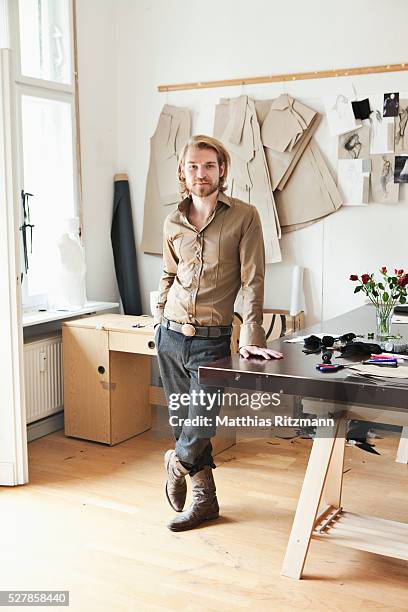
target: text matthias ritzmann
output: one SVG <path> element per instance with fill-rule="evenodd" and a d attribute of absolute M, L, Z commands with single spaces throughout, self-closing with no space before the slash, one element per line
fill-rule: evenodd
<path fill-rule="evenodd" d="M 275 415 L 272 417 L 261 417 L 255 416 L 241 416 L 237 417 L 221 416 L 215 416 L 215 422 L 216 426 L 242 427 L 270 427 L 274 426 L 293 427 L 309 427 L 334 426 L 334 419 L 328 417 L 312 418 L 308 417 L 302 418 L 297 418 L 281 415 Z M 200 415 L 190 419 L 189 418 L 183 419 L 173 414 L 169 419 L 170 425 L 175 426 L 182 425 L 198 427 L 207 427 L 213 425 L 213 418 L 209 416 L 204 416 Z"/>

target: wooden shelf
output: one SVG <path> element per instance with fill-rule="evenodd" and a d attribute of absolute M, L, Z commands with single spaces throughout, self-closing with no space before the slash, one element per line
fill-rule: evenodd
<path fill-rule="evenodd" d="M 320 521 L 316 522 L 312 537 L 314 539 L 323 540 L 343 546 L 377 554 L 408 560 L 408 524 L 365 515 L 361 515 L 341 510 L 329 524 L 325 530 L 321 532 L 317 531 Z"/>
<path fill-rule="evenodd" d="M 353 76 L 380 73 L 404 71 L 408 70 L 408 63 L 401 63 L 399 64 L 391 64 L 372 66 L 341 68 L 331 70 L 309 71 L 310 72 L 280 74 L 219 80 L 172 84 L 158 85 L 158 92 L 164 92 L 197 89 L 226 87 L 227 86 L 237 86 L 278 82 L 290 82 L 302 80 Z"/>

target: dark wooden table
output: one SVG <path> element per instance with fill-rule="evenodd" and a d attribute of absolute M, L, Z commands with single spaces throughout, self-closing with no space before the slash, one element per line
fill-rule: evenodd
<path fill-rule="evenodd" d="M 199 368 L 199 381 L 206 384 L 266 392 L 299 395 L 307 399 L 305 411 L 333 417 L 334 425 L 330 427 L 318 428 L 313 444 L 282 568 L 282 575 L 297 579 L 301 578 L 311 538 L 320 539 L 350 547 L 388 556 L 408 560 L 408 524 L 358 514 L 344 510 L 341 504 L 346 424 L 349 419 L 355 419 L 408 425 L 408 385 L 395 379 L 377 381 L 366 377 L 359 377 L 347 368 L 336 373 L 320 373 L 315 367 L 321 360 L 321 355 L 306 355 L 302 352 L 303 344 L 286 343 L 281 339 L 271 342 L 268 346 L 283 353 L 284 358 L 280 360 L 244 359 L 236 355 Z M 341 335 L 348 332 L 365 335 L 375 330 L 375 312 L 373 306 L 368 305 L 301 331 L 294 335 L 304 335 L 321 332 L 331 335 Z M 397 325 L 393 331 L 400 329 L 403 336 L 405 325 Z M 345 364 L 353 361 L 342 359 L 332 359 Z M 406 465 L 400 467 L 406 471 Z"/>
<path fill-rule="evenodd" d="M 322 373 L 316 370 L 316 364 L 321 362 L 321 355 L 307 355 L 302 352 L 303 343 L 292 344 L 284 342 L 287 337 L 269 343 L 267 347 L 283 352 L 284 358 L 280 360 L 264 360 L 256 358 L 245 360 L 237 354 L 199 368 L 199 379 L 202 383 L 249 389 L 268 392 L 280 392 L 284 394 L 299 395 L 336 402 L 341 402 L 376 405 L 384 409 L 394 408 L 408 413 L 408 385 L 394 379 L 380 385 L 373 379 L 352 375 L 352 370 L 346 368 L 335 373 Z M 302 336 L 319 332 L 340 335 L 350 332 L 357 334 L 366 334 L 376 329 L 374 308 L 370 305 L 366 305 L 340 316 L 297 332 L 289 337 Z M 331 363 L 352 364 L 354 360 L 334 358 Z M 408 324 L 395 325 L 395 331 L 400 328 L 401 334 L 408 333 Z M 377 340 L 368 340 L 375 343 Z"/>

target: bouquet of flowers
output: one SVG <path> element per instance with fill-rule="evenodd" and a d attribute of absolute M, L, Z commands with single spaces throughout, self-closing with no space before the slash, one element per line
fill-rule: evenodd
<path fill-rule="evenodd" d="M 380 269 L 381 279 L 378 283 L 374 277 L 374 273 L 358 275 L 354 274 L 350 274 L 350 280 L 359 283 L 354 290 L 354 294 L 362 291 L 366 294 L 375 307 L 377 316 L 377 332 L 380 337 L 385 337 L 390 334 L 391 318 L 396 304 L 405 304 L 407 300 L 407 296 L 408 274 L 402 269 L 394 269 L 394 275 L 390 274 L 385 266 Z"/>

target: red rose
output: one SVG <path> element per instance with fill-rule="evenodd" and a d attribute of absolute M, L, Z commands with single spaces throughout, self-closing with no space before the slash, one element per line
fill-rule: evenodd
<path fill-rule="evenodd" d="M 387 269 L 384 265 L 381 269 L 381 271 L 383 274 L 387 274 Z"/>
<path fill-rule="evenodd" d="M 400 276 L 405 272 L 403 271 L 405 270 L 401 269 L 399 270 L 398 271 L 398 275 Z"/>
<path fill-rule="evenodd" d="M 401 287 L 405 287 L 408 283 L 408 274 L 404 274 L 406 275 L 400 277 L 397 282 L 397 284 Z"/>
<path fill-rule="evenodd" d="M 350 274 L 350 279 L 351 281 L 355 281 L 358 280 L 358 276 L 354 274 L 352 274 L 351 276 Z"/>
<path fill-rule="evenodd" d="M 370 280 L 371 278 L 369 274 L 363 274 L 361 278 L 363 284 L 367 284 Z"/>

